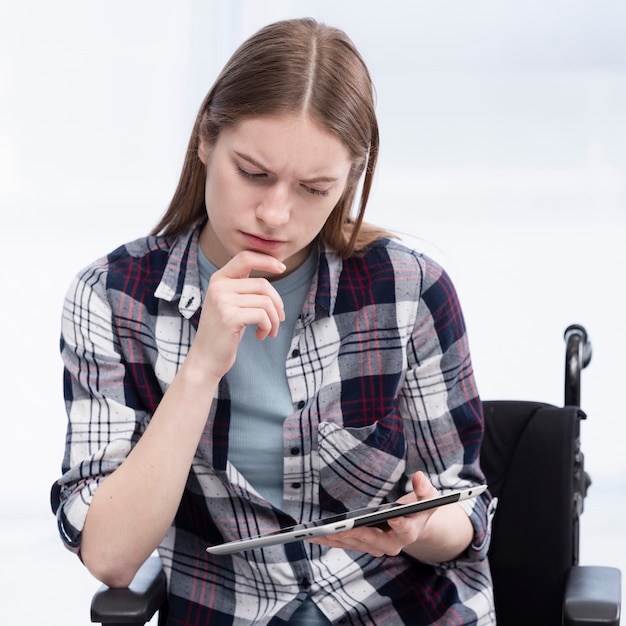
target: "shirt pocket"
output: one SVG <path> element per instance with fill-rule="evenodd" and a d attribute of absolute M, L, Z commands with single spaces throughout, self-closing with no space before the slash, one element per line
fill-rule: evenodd
<path fill-rule="evenodd" d="M 323 511 L 333 513 L 358 508 L 377 505 L 385 501 L 394 501 L 404 493 L 404 486 L 401 482 L 406 468 L 406 444 L 401 417 L 393 412 L 372 424 L 362 427 L 342 427 L 336 423 L 324 422 L 319 423 L 320 493 L 320 505 Z"/>

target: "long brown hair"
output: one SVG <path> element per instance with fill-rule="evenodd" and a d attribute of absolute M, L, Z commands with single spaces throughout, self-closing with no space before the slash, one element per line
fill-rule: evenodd
<path fill-rule="evenodd" d="M 337 135 L 349 150 L 354 164 L 344 192 L 321 231 L 323 239 L 344 258 L 362 252 L 371 242 L 388 233 L 363 223 L 363 216 L 370 192 L 379 150 L 379 131 L 375 113 L 374 90 L 369 72 L 361 56 L 352 42 L 343 31 L 307 18 L 277 22 L 263 28 L 241 45 L 227 63 L 202 103 L 194 125 L 178 186 L 168 209 L 152 234 L 178 235 L 207 217 L 204 203 L 205 167 L 197 155 L 201 137 L 210 145 L 214 143 L 222 129 L 234 124 L 244 117 L 304 112 Z M 362 174 L 361 196 L 356 217 L 349 215 Z"/>

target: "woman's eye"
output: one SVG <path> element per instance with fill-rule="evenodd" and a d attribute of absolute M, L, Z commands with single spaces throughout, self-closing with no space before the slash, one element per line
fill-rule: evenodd
<path fill-rule="evenodd" d="M 263 172 L 251 172 L 237 165 L 237 171 L 242 177 L 252 181 L 255 181 L 259 182 L 268 179 L 267 173 Z M 302 183 L 302 188 L 308 193 L 315 196 L 325 197 L 329 195 L 329 190 L 316 188 Z"/>
<path fill-rule="evenodd" d="M 266 175 L 265 173 L 258 173 L 250 172 L 238 166 L 237 169 L 238 173 L 245 178 L 252 180 L 258 180 L 262 179 L 267 176 Z"/>
<path fill-rule="evenodd" d="M 311 187 L 304 185 L 304 187 L 306 191 L 314 195 L 323 197 L 328 196 L 329 191 L 327 190 L 319 189 L 312 187 Z"/>

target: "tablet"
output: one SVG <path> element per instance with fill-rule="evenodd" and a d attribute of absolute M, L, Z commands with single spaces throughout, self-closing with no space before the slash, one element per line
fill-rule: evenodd
<path fill-rule="evenodd" d="M 476 497 L 481 494 L 488 488 L 485 484 L 439 495 L 411 503 L 404 504 L 396 502 L 383 504 L 378 506 L 360 509 L 305 523 L 300 524 L 257 536 L 236 540 L 208 547 L 207 552 L 217 555 L 229 554 L 240 551 L 293 542 L 337 533 L 364 526 L 371 526 L 379 524 L 391 519 Z"/>

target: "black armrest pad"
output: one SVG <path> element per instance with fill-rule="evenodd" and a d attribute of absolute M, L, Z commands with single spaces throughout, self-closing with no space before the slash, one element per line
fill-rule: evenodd
<path fill-rule="evenodd" d="M 166 600 L 167 592 L 166 578 L 159 557 L 151 557 L 142 566 L 128 588 L 114 589 L 102 584 L 93 597 L 91 607 L 91 621 L 98 623 L 130 623 L 134 622 L 143 624 L 149 621 Z"/>
<path fill-rule="evenodd" d="M 621 603 L 621 572 L 618 568 L 595 566 L 576 566 L 571 568 L 567 580 L 564 603 L 564 626 L 584 626 L 599 625 L 618 626 L 620 621 Z"/>

